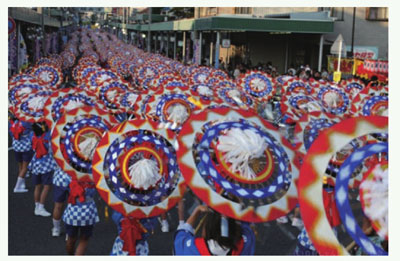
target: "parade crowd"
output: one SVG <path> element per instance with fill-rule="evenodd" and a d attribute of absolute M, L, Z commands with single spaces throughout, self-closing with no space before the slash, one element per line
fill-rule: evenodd
<path fill-rule="evenodd" d="M 9 79 L 9 133 L 19 173 L 11 174 L 15 179 L 14 193 L 28 193 L 25 179 L 30 175 L 34 186 L 34 215 L 52 219 L 51 236 L 58 237 L 66 233 L 66 255 L 84 255 L 96 225 L 100 220 L 94 198 L 98 193 L 112 210 L 112 218 L 119 233 L 110 249 L 110 255 L 149 255 L 149 233 L 161 222 L 161 232 L 176 229 L 169 226 L 165 213 L 178 205 L 179 223 L 173 238 L 174 246 L 171 251 L 175 255 L 254 255 L 256 242 L 254 223 L 274 221 L 291 224 L 301 230 L 293 255 L 358 254 L 388 255 L 387 208 L 371 214 L 374 204 L 387 205 L 387 171 L 388 157 L 387 148 L 367 156 L 352 173 L 348 185 L 351 191 L 363 191 L 355 201 L 362 205 L 361 228 L 351 235 L 353 243 L 344 247 L 338 242 L 325 245 L 323 233 L 342 234 L 342 203 L 337 201 L 339 181 L 345 166 L 355 153 L 366 147 L 386 146 L 388 139 L 387 131 L 388 101 L 388 86 L 374 78 L 368 80 L 353 78 L 335 84 L 325 68 L 320 72 L 307 65 L 291 66 L 285 74 L 279 75 L 272 63 L 226 65 L 220 60 L 220 68 L 184 64 L 157 54 L 151 54 L 123 42 L 105 31 L 80 28 L 69 35 L 61 53 L 45 57 Z M 370 133 L 357 133 L 338 151 L 329 148 L 329 132 L 320 133 L 325 129 L 344 131 L 338 125 L 357 125 L 356 116 L 374 125 Z M 318 152 L 318 145 L 331 154 L 324 168 L 319 180 L 304 169 Z M 183 195 L 193 192 L 198 203 L 188 218 L 184 216 Z M 311 233 L 320 215 L 326 217 L 329 230 Z M 306 182 L 319 182 L 319 196 L 308 196 Z M 48 196 L 55 202 L 51 210 L 44 207 Z M 322 203 L 318 211 L 310 207 L 314 199 Z M 370 240 L 374 246 L 367 249 L 360 240 Z M 383 191 L 378 196 L 370 191 Z"/>

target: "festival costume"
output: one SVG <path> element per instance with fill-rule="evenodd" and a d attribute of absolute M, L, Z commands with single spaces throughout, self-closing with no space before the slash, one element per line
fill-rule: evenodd
<path fill-rule="evenodd" d="M 32 158 L 33 154 L 32 147 L 32 143 L 31 141 L 33 136 L 32 125 L 27 122 L 17 120 L 9 123 L 10 132 L 12 139 L 12 147 L 14 151 L 18 163 L 24 161 L 29 162 Z"/>
<path fill-rule="evenodd" d="M 174 242 L 174 255 L 212 255 L 210 251 L 210 245 L 214 243 L 209 242 L 211 241 L 206 242 L 204 238 L 199 237 L 195 237 L 193 228 L 189 223 L 185 223 L 178 226 L 177 232 L 175 233 Z M 236 245 L 236 249 L 229 250 L 226 255 L 254 255 L 255 247 L 255 237 L 254 233 L 247 222 L 242 222 L 241 225 L 242 233 L 242 237 Z M 218 246 L 214 248 L 218 250 Z"/>
<path fill-rule="evenodd" d="M 110 255 L 124 256 L 129 255 L 149 255 L 149 248 L 148 244 L 147 239 L 157 223 L 157 219 L 155 217 L 151 218 L 141 219 L 131 219 L 124 217 L 120 212 L 113 211 L 112 217 L 113 221 L 117 224 L 118 230 L 118 235 L 114 242 Z M 130 238 L 130 244 L 126 244 L 123 238 Z"/>

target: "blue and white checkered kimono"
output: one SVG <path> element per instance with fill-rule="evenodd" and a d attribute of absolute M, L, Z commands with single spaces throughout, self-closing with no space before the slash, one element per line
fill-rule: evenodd
<path fill-rule="evenodd" d="M 58 166 L 55 161 L 53 157 L 53 155 L 51 151 L 50 140 L 51 142 L 50 132 L 46 132 L 46 133 L 44 138 L 46 142 L 44 144 L 48 152 L 48 153 L 40 158 L 37 158 L 35 153 L 31 161 L 28 166 L 28 168 L 32 174 L 37 175 L 53 172 L 58 168 Z"/>
<path fill-rule="evenodd" d="M 11 132 L 13 150 L 17 152 L 27 152 L 31 150 L 32 150 L 32 142 L 31 142 L 33 135 L 32 124 L 31 124 L 27 122 L 21 121 L 21 123 L 24 128 L 24 130 L 21 135 L 19 140 L 15 139 Z M 11 127 L 9 124 L 9 128 Z M 16 123 L 18 122 L 17 120 Z"/>
<path fill-rule="evenodd" d="M 78 199 L 75 204 L 69 203 L 65 210 L 62 218 L 65 224 L 76 226 L 84 226 L 93 225 L 100 221 L 98 214 L 97 208 L 94 201 L 94 196 L 96 192 L 96 188 L 85 188 L 85 202 L 81 203 Z"/>
<path fill-rule="evenodd" d="M 140 222 L 146 229 L 149 232 L 147 233 L 142 234 L 142 239 L 137 241 L 136 242 L 136 255 L 148 255 L 149 253 L 149 247 L 147 241 L 147 239 L 149 235 L 151 230 L 153 230 L 157 223 L 157 218 L 153 218 L 141 219 Z M 110 255 L 123 256 L 127 256 L 129 252 L 121 250 L 123 249 L 124 242 L 118 235 L 114 242 Z M 118 228 L 118 234 L 122 233 L 121 232 L 121 224 L 120 222 L 123 217 L 123 215 L 117 211 L 113 211 L 112 217 L 113 221 L 117 224 Z"/>
<path fill-rule="evenodd" d="M 55 171 L 53 177 L 53 185 L 59 187 L 65 188 L 69 188 L 69 185 L 71 181 L 71 177 L 60 168 L 58 166 Z"/>

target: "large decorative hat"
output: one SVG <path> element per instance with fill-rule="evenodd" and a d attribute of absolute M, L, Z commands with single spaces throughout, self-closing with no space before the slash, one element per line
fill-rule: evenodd
<path fill-rule="evenodd" d="M 9 90 L 8 94 L 9 102 L 14 105 L 21 101 L 22 100 L 28 97 L 29 95 L 39 91 L 44 91 L 45 89 L 44 87 L 40 85 L 35 81 L 30 81 L 32 80 L 25 81 L 21 80 L 21 81 L 14 82 Z"/>
<path fill-rule="evenodd" d="M 52 133 L 52 149 L 54 154 L 54 158 L 59 166 L 69 175 L 75 180 L 92 182 L 92 160 L 94 151 L 103 134 L 114 126 L 118 124 L 117 120 L 110 114 L 94 106 L 84 106 L 64 113 L 54 126 Z"/>
<path fill-rule="evenodd" d="M 190 97 L 191 96 L 181 93 L 165 93 L 164 94 L 151 96 L 147 102 L 146 101 L 145 115 L 150 118 L 155 120 L 161 124 L 160 127 L 165 127 L 169 129 L 179 131 L 184 122 L 189 118 L 193 111 L 201 109 Z"/>
<path fill-rule="evenodd" d="M 300 78 L 296 77 L 290 77 L 289 75 L 290 78 L 286 80 L 282 86 L 284 90 L 283 94 L 288 95 L 294 93 L 302 93 L 308 95 L 310 95 L 314 93 L 314 88 L 306 81 Z"/>
<path fill-rule="evenodd" d="M 178 167 L 175 150 L 172 145 L 175 136 L 172 131 L 158 128 L 158 123 L 150 120 L 136 119 L 130 121 L 126 121 L 106 132 L 99 143 L 93 158 L 93 175 L 97 190 L 107 204 L 125 216 L 132 216 L 138 218 L 157 216 L 173 207 L 181 199 L 186 188 Z"/>
<path fill-rule="evenodd" d="M 243 91 L 247 94 L 260 100 L 267 101 L 272 98 L 275 94 L 275 90 L 273 81 L 271 77 L 267 74 L 261 71 L 249 71 L 239 77 L 238 81 L 238 85 L 241 89 Z"/>
<path fill-rule="evenodd" d="M 320 104 L 324 111 L 338 116 L 346 118 L 351 115 L 352 105 L 351 101 L 348 94 L 343 90 L 339 87 L 337 87 L 330 85 L 321 86 L 316 96 Z"/>
<path fill-rule="evenodd" d="M 290 120 L 294 122 L 298 120 L 304 115 L 314 112 L 319 112 L 323 111 L 323 109 L 319 102 L 312 96 L 308 94 L 300 93 L 295 93 L 291 92 L 282 96 L 281 103 L 281 113 L 287 116 Z"/>
<path fill-rule="evenodd" d="M 350 93 L 351 98 L 354 98 L 356 94 L 364 89 L 365 87 L 364 83 L 360 80 L 355 78 L 350 78 L 352 79 L 342 80 L 340 84 L 340 85 L 344 87 L 346 92 L 349 93 Z"/>
<path fill-rule="evenodd" d="M 32 70 L 31 74 L 35 76 L 37 79 L 40 85 L 53 89 L 57 89 L 61 84 L 63 81 L 63 75 L 60 68 L 57 66 L 49 64 L 45 64 L 47 65 L 36 65 Z"/>
<path fill-rule="evenodd" d="M 226 87 L 224 88 L 218 88 L 217 92 L 219 96 L 224 102 L 230 106 L 234 106 L 243 109 L 253 109 L 256 105 L 254 101 L 251 96 L 240 90 L 236 88 Z"/>
<path fill-rule="evenodd" d="M 383 116 L 388 116 L 388 91 L 383 87 L 376 89 L 372 87 L 366 87 L 361 91 L 357 93 L 351 103 L 355 105 L 352 109 L 353 114 L 359 116 L 370 116 L 374 115 Z"/>
<path fill-rule="evenodd" d="M 52 92 L 50 91 L 41 90 L 31 93 L 33 94 L 26 94 L 19 102 L 15 104 L 15 113 L 16 117 L 22 121 L 24 121 L 32 123 L 42 121 L 44 120 L 44 105 L 49 97 L 51 96 Z"/>
<path fill-rule="evenodd" d="M 387 133 L 388 120 L 387 117 L 373 116 L 368 117 L 359 117 L 346 119 L 321 132 L 318 137 L 313 143 L 303 161 L 298 184 L 300 208 L 303 221 L 308 234 L 314 246 L 320 255 L 343 255 L 348 253 L 344 246 L 337 239 L 330 225 L 326 214 L 324 208 L 322 188 L 324 174 L 329 162 L 333 155 L 357 138 L 374 133 Z M 356 240 L 360 239 L 360 245 L 363 249 L 381 255 L 385 253 L 380 251 L 369 242 L 362 238 L 357 227 L 357 223 L 354 218 L 349 215 L 348 209 L 344 205 L 347 199 L 348 183 L 355 168 L 361 164 L 365 158 L 375 153 L 384 152 L 386 145 L 383 142 L 361 147 L 352 153 L 341 166 L 338 176 L 336 178 L 335 193 L 337 208 L 348 233 Z"/>
<path fill-rule="evenodd" d="M 229 217 L 250 222 L 263 222 L 270 221 L 287 214 L 294 208 L 297 202 L 297 190 L 296 185 L 299 165 L 295 163 L 296 154 L 291 144 L 281 136 L 278 130 L 270 124 L 251 112 L 242 110 L 235 110 L 228 108 L 206 109 L 199 113 L 192 114 L 181 130 L 178 139 L 179 144 L 178 157 L 179 166 L 187 184 L 201 200 L 215 210 Z"/>
<path fill-rule="evenodd" d="M 53 92 L 53 94 L 49 97 L 44 105 L 44 116 L 46 123 L 49 127 L 51 129 L 55 123 L 59 120 L 64 113 L 79 107 L 88 106 L 101 106 L 101 104 L 97 103 L 97 98 L 95 94 L 78 88 L 73 89 L 69 88 L 67 89 L 61 89 Z"/>

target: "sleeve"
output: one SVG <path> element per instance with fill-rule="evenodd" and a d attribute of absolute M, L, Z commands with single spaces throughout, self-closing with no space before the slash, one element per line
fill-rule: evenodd
<path fill-rule="evenodd" d="M 185 223 L 182 225 L 178 226 L 178 229 L 175 234 L 174 239 L 174 255 L 199 255 L 199 253 L 195 245 L 195 237 L 193 233 L 193 228 L 190 224 Z"/>
<path fill-rule="evenodd" d="M 112 217 L 111 215 L 112 219 L 117 226 L 119 226 L 119 224 L 121 220 L 123 217 L 124 216 L 120 213 L 114 210 L 113 209 Z"/>
<path fill-rule="evenodd" d="M 244 243 L 244 246 L 242 251 L 240 255 L 254 255 L 255 249 L 255 241 L 256 243 L 255 235 L 253 231 L 250 226 L 250 224 L 246 222 L 242 222 L 242 235 Z"/>

